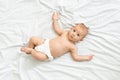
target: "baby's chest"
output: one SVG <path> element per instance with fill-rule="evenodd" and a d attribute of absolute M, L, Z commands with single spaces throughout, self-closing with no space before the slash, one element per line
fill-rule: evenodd
<path fill-rule="evenodd" d="M 63 50 L 63 53 L 68 52 L 70 50 L 69 46 L 71 45 L 66 42 L 61 42 L 63 43 L 58 43 L 60 44 L 59 48 L 62 52 Z"/>

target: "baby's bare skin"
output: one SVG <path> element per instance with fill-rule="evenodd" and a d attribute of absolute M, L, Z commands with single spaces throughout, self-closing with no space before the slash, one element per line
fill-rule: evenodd
<path fill-rule="evenodd" d="M 88 60 L 87 61 L 92 59 L 93 57 L 93 55 L 91 54 L 85 56 L 79 55 L 78 56 L 76 45 L 75 47 L 75 43 L 83 40 L 86 35 L 87 35 L 88 31 L 87 27 L 82 23 L 83 24 L 79 24 L 75 26 L 69 31 L 64 30 L 60 28 L 59 27 L 58 25 L 59 13 L 54 13 L 53 16 L 53 27 L 55 31 L 59 36 L 50 40 L 49 43 L 50 50 L 51 54 L 54 58 L 61 56 L 66 53 L 69 52 L 70 52 L 72 57 L 73 57 L 74 60 L 79 61 L 84 61 Z M 35 46 L 36 46 L 40 45 L 44 43 L 44 39 L 42 39 L 35 37 L 31 37 L 30 41 L 29 42 L 29 46 L 27 47 L 22 47 L 21 50 L 22 51 L 30 54 L 35 58 L 39 60 L 46 60 L 48 59 L 47 55 L 44 54 L 44 52 L 39 52 L 35 50 L 34 51 Z"/>

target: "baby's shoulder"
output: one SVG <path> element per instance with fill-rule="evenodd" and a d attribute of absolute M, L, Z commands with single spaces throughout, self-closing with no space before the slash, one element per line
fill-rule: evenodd
<path fill-rule="evenodd" d="M 66 31 L 65 31 L 60 35 L 65 36 L 69 33 Z"/>
<path fill-rule="evenodd" d="M 65 30 L 63 33 L 63 34 L 67 34 L 69 32 Z"/>
<path fill-rule="evenodd" d="M 69 47 L 70 50 L 76 49 L 76 48 L 75 44 L 70 44 Z"/>
<path fill-rule="evenodd" d="M 63 34 L 63 35 L 67 35 L 68 33 L 68 31 L 64 31 Z"/>

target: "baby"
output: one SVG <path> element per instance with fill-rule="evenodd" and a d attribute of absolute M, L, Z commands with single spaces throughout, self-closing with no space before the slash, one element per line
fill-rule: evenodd
<path fill-rule="evenodd" d="M 82 56 L 84 55 L 78 55 L 77 53 L 77 49 L 75 45 L 75 43 L 83 40 L 84 38 L 88 33 L 88 29 L 83 23 L 79 24 L 75 25 L 77 26 L 72 27 L 70 31 L 68 31 L 61 29 L 58 25 L 58 21 L 60 16 L 59 13 L 55 12 L 53 15 L 52 20 L 53 18 L 53 27 L 55 31 L 59 36 L 50 40 L 48 39 L 44 39 L 38 38 L 34 36 L 30 38 L 29 42 L 28 47 L 22 47 L 21 50 L 22 51 L 28 54 L 31 54 L 35 59 L 40 60 L 53 60 L 53 59 L 62 55 L 68 52 L 70 52 L 70 53 L 72 57 L 75 61 L 88 61 L 92 59 L 93 57 L 93 55 L 92 54 L 86 55 Z"/>

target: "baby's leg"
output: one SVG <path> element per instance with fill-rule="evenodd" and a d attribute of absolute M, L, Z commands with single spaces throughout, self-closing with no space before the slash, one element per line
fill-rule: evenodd
<path fill-rule="evenodd" d="M 26 47 L 22 47 L 21 50 L 22 51 L 28 53 L 26 54 L 31 54 L 35 59 L 40 60 L 47 60 L 48 59 L 47 55 L 42 52 L 39 52 L 31 48 Z"/>
<path fill-rule="evenodd" d="M 34 36 L 32 36 L 29 41 L 29 45 L 28 46 L 29 48 L 33 48 L 38 45 L 42 44 L 44 41 L 44 39 L 38 38 Z"/>
<path fill-rule="evenodd" d="M 32 52 L 33 48 L 26 47 L 22 47 L 21 50 L 22 51 L 28 54 L 30 54 Z"/>
<path fill-rule="evenodd" d="M 31 53 L 31 54 L 35 59 L 40 60 L 47 60 L 48 58 L 46 54 L 42 52 L 40 52 L 33 50 Z"/>

